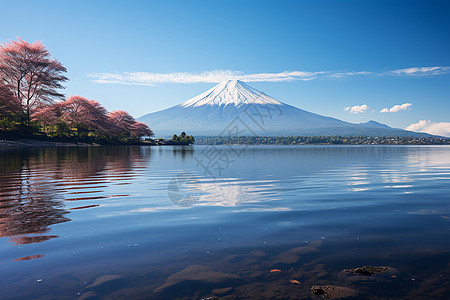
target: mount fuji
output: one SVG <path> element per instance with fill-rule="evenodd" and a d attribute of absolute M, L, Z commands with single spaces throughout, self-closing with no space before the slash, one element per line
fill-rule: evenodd
<path fill-rule="evenodd" d="M 180 104 L 161 111 L 150 113 L 137 119 L 150 126 L 157 136 L 170 136 L 175 133 L 184 131 L 195 136 L 331 136 L 337 135 L 342 136 L 406 136 L 425 137 L 431 135 L 397 129 L 372 121 L 361 124 L 355 124 L 309 112 L 281 102 L 257 90 L 238 80 L 228 80 L 195 97 Z"/>

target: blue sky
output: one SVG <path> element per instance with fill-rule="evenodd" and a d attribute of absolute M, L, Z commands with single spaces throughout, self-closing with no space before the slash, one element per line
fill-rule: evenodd
<path fill-rule="evenodd" d="M 216 81 L 229 77 L 239 77 L 252 86 L 279 100 L 309 111 L 353 122 L 363 122 L 373 119 L 394 127 L 404 128 L 415 123 L 415 130 L 450 128 L 450 73 L 450 1 L 382 1 L 319 1 L 170 1 L 21 1 L 19 15 L 17 4 L 12 1 L 2 1 L 2 17 L 0 21 L 0 41 L 4 42 L 19 37 L 30 42 L 40 40 L 49 48 L 52 54 L 67 67 L 70 80 L 65 91 L 67 95 L 75 94 L 98 100 L 109 110 L 124 109 L 136 117 L 178 104 L 214 86 Z M 403 104 L 396 112 L 379 112 Z"/>

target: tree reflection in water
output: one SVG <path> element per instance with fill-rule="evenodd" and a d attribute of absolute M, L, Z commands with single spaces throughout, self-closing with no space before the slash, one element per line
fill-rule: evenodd
<path fill-rule="evenodd" d="M 9 237 L 11 242 L 18 244 L 26 244 L 43 242 L 59 236 L 50 234 L 52 225 L 70 221 L 69 210 L 66 206 L 65 200 L 80 200 L 89 199 L 84 193 L 103 192 L 102 188 L 111 183 L 110 176 L 116 176 L 115 181 L 132 176 L 133 168 L 140 167 L 149 162 L 150 149 L 135 147 L 78 147 L 76 148 L 58 148 L 36 149 L 0 153 L 0 237 Z M 100 204 L 78 206 L 72 209 L 92 208 Z M 72 195 L 77 195 L 76 199 Z"/>

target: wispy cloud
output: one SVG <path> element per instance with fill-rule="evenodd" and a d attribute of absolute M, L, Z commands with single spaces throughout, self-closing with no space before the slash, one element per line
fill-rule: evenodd
<path fill-rule="evenodd" d="M 373 75 L 376 73 L 365 71 L 362 71 L 358 72 L 328 72 L 328 77 L 337 78 L 343 78 L 353 76 L 369 75 Z"/>
<path fill-rule="evenodd" d="M 137 72 L 109 73 L 92 73 L 87 75 L 96 83 L 105 84 L 145 85 L 154 85 L 166 83 L 182 83 L 186 84 L 195 83 L 218 83 L 227 80 L 239 80 L 247 82 L 271 82 L 294 81 L 305 81 L 317 79 L 340 79 L 352 77 L 373 76 L 371 77 L 382 76 L 411 76 L 440 75 L 450 73 L 450 67 L 415 67 L 404 69 L 396 70 L 380 73 L 365 71 L 339 72 L 337 71 L 318 71 L 314 72 L 302 71 L 286 71 L 275 73 L 260 73 L 246 74 L 240 71 L 228 70 L 215 70 L 196 73 L 183 72 L 165 73 Z"/>
<path fill-rule="evenodd" d="M 301 80 L 305 81 L 314 79 L 326 73 L 327 72 L 314 72 L 292 71 L 287 71 L 276 73 L 265 73 L 245 74 L 239 71 L 225 70 L 215 70 L 198 73 L 188 73 L 184 72 L 170 73 L 129 72 L 121 73 L 97 73 L 89 74 L 88 77 L 96 78 L 93 82 L 102 83 L 131 84 L 140 85 L 152 85 L 164 83 L 218 83 L 227 80 L 239 80 L 247 82 L 271 82 L 288 81 Z"/>
<path fill-rule="evenodd" d="M 407 110 L 413 104 L 409 103 L 403 103 L 405 104 L 397 105 L 392 106 L 394 107 L 388 108 L 383 108 L 380 112 L 384 113 L 389 112 L 397 112 L 401 110 Z"/>
<path fill-rule="evenodd" d="M 369 109 L 369 107 L 365 104 L 361 105 L 358 105 L 350 107 L 345 107 L 344 110 L 349 112 L 350 113 L 355 113 L 353 114 L 361 113 Z"/>
<path fill-rule="evenodd" d="M 450 137 L 450 122 L 432 122 L 429 120 L 420 120 L 419 122 L 415 123 L 412 124 L 405 128 L 405 130 L 423 132 L 435 135 Z"/>
<path fill-rule="evenodd" d="M 387 74 L 394 75 L 420 76 L 437 75 L 447 74 L 450 73 L 450 67 L 434 66 L 436 67 L 414 67 L 402 69 L 394 70 L 387 73 Z"/>

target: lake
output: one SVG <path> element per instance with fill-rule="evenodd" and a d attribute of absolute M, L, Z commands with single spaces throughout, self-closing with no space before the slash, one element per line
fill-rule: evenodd
<path fill-rule="evenodd" d="M 449 299 L 450 292 L 450 146 L 223 146 L 157 147 L 117 146 L 113 147 L 57 148 L 42 148 L 0 153 L 0 299 L 287 299 L 337 297 L 384 299 Z M 372 273 L 354 269 L 365 266 L 386 267 Z"/>

